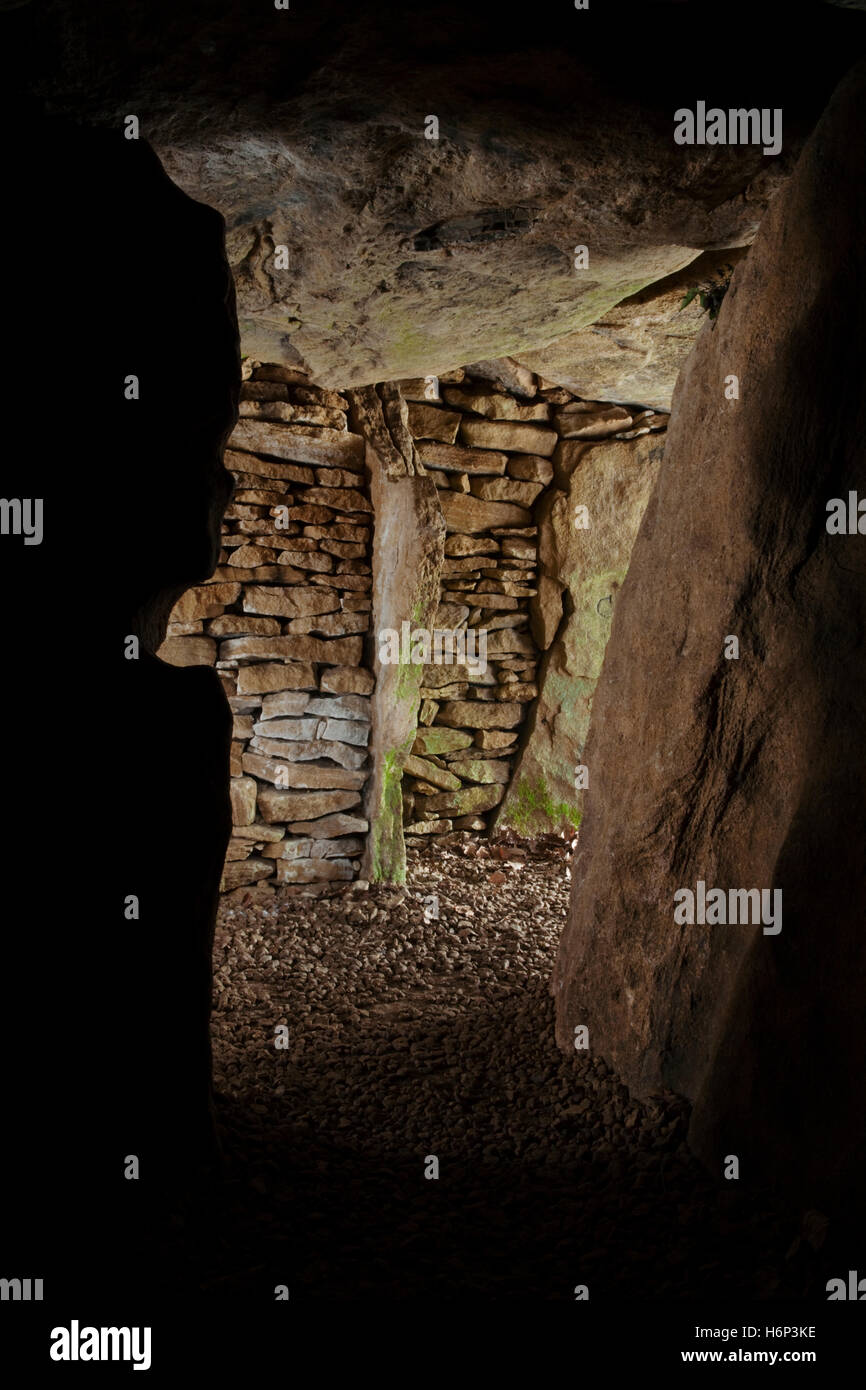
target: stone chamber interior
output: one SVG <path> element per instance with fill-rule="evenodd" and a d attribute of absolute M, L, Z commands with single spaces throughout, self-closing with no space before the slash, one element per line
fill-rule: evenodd
<path fill-rule="evenodd" d="M 135 1307 L 255 1305 L 285 1285 L 292 1301 L 562 1301 L 809 1306 L 826 1301 L 828 1281 L 863 1266 L 864 1048 L 864 560 L 855 499 L 866 492 L 866 168 L 862 14 L 811 4 L 812 54 L 769 76 L 753 54 L 706 53 L 708 92 L 785 110 L 787 144 L 778 160 L 748 146 L 678 147 L 669 133 L 684 64 L 704 33 L 691 5 L 653 5 L 671 52 L 655 85 L 631 48 L 610 92 L 611 14 L 597 16 L 587 52 L 559 34 L 526 42 L 454 7 L 465 45 L 454 52 L 445 15 L 298 13 L 291 53 L 236 4 L 169 16 L 157 41 L 136 4 L 120 19 L 95 3 L 83 28 L 51 4 L 3 15 L 17 44 L 39 44 L 38 79 L 9 67 L 5 92 L 27 134 L 6 144 L 7 180 L 18 201 L 38 166 L 54 211 L 27 231 L 8 225 L 7 496 L 45 496 L 44 543 L 1 537 L 8 613 L 7 1005 L 3 1020 L 11 1136 L 1 1156 L 8 1257 L 107 1308 L 118 1280 Z M 678 921 L 674 894 L 698 886 L 782 891 L 784 927 Z M 839 535 L 825 526 L 828 499 L 853 495 L 855 525 Z M 424 136 L 427 110 L 441 112 L 438 143 Z M 141 112 L 141 139 L 124 137 L 127 112 Z M 453 660 L 432 660 L 434 634 L 451 644 Z M 119 62 L 124 33 L 142 62 Z"/>

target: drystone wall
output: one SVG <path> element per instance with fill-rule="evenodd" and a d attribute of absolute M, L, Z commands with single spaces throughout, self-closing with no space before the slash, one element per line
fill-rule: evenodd
<path fill-rule="evenodd" d="M 446 533 L 439 596 L 423 666 L 417 732 L 402 773 L 403 826 L 408 839 L 509 825 L 519 831 L 568 830 L 579 818 L 571 784 L 578 747 L 548 649 L 555 655 L 572 625 L 587 650 L 588 636 L 561 597 L 571 571 L 583 582 L 589 557 L 580 550 L 552 562 L 562 531 L 580 533 L 579 498 L 598 499 L 590 479 L 600 466 L 606 488 L 613 468 L 618 508 L 606 505 L 607 525 L 622 531 L 624 493 L 633 492 L 629 528 L 636 528 L 655 469 L 649 465 L 649 435 L 665 428 L 668 416 L 651 410 L 585 401 L 505 359 L 400 384 L 420 465 L 435 483 Z M 370 825 L 362 807 L 370 773 L 371 696 L 388 650 L 383 633 L 371 634 L 373 511 L 362 436 L 347 427 L 347 398 L 284 366 L 252 364 L 241 389 L 240 418 L 224 457 L 236 489 L 224 516 L 220 562 L 210 580 L 187 591 L 175 605 L 160 656 L 171 664 L 215 666 L 234 714 L 231 771 L 232 832 L 222 879 L 223 892 L 262 881 L 309 886 L 358 877 Z M 408 631 L 389 634 L 398 645 L 425 639 L 407 622 Z M 579 687 L 587 708 L 597 673 Z M 594 534 L 605 553 L 608 547 L 596 513 Z M 382 555 L 383 583 L 389 583 L 389 557 Z M 557 705 L 551 715 L 545 680 Z M 609 616 L 596 655 L 601 660 Z M 544 738 L 556 748 L 541 756 Z"/>
<path fill-rule="evenodd" d="M 284 366 L 254 366 L 241 389 L 240 418 L 224 457 L 234 477 L 235 493 L 224 517 L 220 563 L 210 581 L 187 591 L 175 606 L 160 657 L 174 664 L 216 666 L 234 714 L 230 785 L 233 825 L 222 881 L 223 891 L 267 879 L 293 885 L 355 878 L 368 824 L 359 811 L 369 768 L 370 697 L 375 677 L 363 664 L 371 601 L 371 505 L 364 475 L 364 442 L 347 429 L 346 400 L 338 393 L 311 385 L 303 375 Z"/>
<path fill-rule="evenodd" d="M 539 694 L 539 660 L 556 635 L 564 613 L 560 595 L 566 583 L 547 579 L 551 594 L 538 596 L 539 557 L 545 584 L 546 555 L 539 556 L 539 522 L 544 545 L 550 498 L 562 499 L 562 473 L 573 474 L 581 452 L 588 461 L 614 447 L 644 473 L 644 437 L 666 428 L 667 415 L 653 410 L 584 401 L 507 360 L 480 364 L 443 376 L 401 382 L 420 460 L 436 481 L 447 531 L 440 597 L 434 628 L 452 637 L 438 644 L 454 657 L 424 664 L 418 733 L 403 775 L 404 832 L 409 837 L 444 835 L 456 830 L 484 830 L 494 822 L 533 832 L 576 827 L 579 812 L 572 793 L 576 749 L 565 738 L 557 758 L 568 771 L 568 787 L 555 803 L 541 777 L 522 778 L 516 789 L 511 785 L 527 716 Z M 579 531 L 593 522 L 574 502 L 565 524 Z M 549 610 L 556 602 L 559 616 L 548 633 L 539 621 L 539 602 Z"/>

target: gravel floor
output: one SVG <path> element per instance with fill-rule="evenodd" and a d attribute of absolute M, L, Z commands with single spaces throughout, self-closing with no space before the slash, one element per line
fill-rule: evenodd
<path fill-rule="evenodd" d="M 276 1282 L 306 1298 L 574 1299 L 574 1285 L 587 1284 L 592 1299 L 819 1297 L 824 1229 L 814 1214 L 807 1220 L 747 1187 L 711 1180 L 683 1145 L 688 1108 L 672 1095 L 639 1105 L 603 1062 L 581 1053 L 563 1057 L 553 1042 L 553 1006 L 547 984 L 569 893 L 567 845 L 480 843 L 468 838 L 411 852 L 407 887 L 336 887 L 317 899 L 280 890 L 258 903 L 242 889 L 221 910 L 215 949 L 214 1065 L 219 1120 L 228 1176 L 179 1222 L 176 1279 L 209 1295 L 272 1297 Z M 425 1179 L 425 1159 L 439 1158 L 439 1180 Z M 274 1047 L 277 1025 L 288 1026 L 288 1049 Z"/>

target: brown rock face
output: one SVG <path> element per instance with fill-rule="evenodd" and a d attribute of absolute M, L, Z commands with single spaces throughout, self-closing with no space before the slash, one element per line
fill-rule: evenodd
<path fill-rule="evenodd" d="M 668 411 L 677 377 L 707 319 L 697 298 L 683 309 L 683 298 L 691 288 L 717 276 L 725 276 L 748 252 L 744 249 L 731 248 L 702 254 L 683 269 L 660 280 L 622 301 L 591 325 L 558 340 L 545 349 L 523 355 L 523 361 L 540 374 L 568 388 L 585 400 L 638 402 Z"/>
<path fill-rule="evenodd" d="M 127 111 L 147 111 L 146 134 L 180 188 L 226 217 L 246 353 L 268 362 L 307 363 L 324 385 L 342 386 L 435 373 L 468 361 L 508 388 L 519 367 L 503 380 L 500 364 L 580 330 L 638 289 L 685 266 L 703 250 L 748 244 L 815 111 L 805 96 L 827 90 L 819 52 L 821 35 L 845 14 L 816 5 L 806 44 L 794 45 L 768 93 L 764 55 L 757 44 L 707 45 L 694 5 L 652 6 L 652 62 L 643 43 L 622 37 L 648 23 L 641 11 L 624 23 L 619 6 L 593 5 L 579 14 L 560 1 L 533 12 L 531 24 L 504 25 L 499 9 L 441 0 L 434 20 L 415 6 L 366 7 L 362 24 L 353 8 L 323 0 L 313 8 L 216 4 L 190 7 L 91 3 L 85 15 L 55 0 L 45 7 L 41 47 L 56 55 L 49 93 L 56 109 L 99 113 L 118 130 Z M 706 89 L 762 91 L 767 106 L 785 106 L 785 145 L 782 155 L 766 160 L 757 146 L 678 147 L 672 140 L 672 113 L 682 102 L 682 76 L 698 53 Z M 574 268 L 575 242 L 589 246 L 589 267 Z M 132 73 L 117 62 L 117 52 L 142 54 Z M 426 113 L 436 113 L 440 128 L 431 131 Z"/>
<path fill-rule="evenodd" d="M 863 1176 L 866 1057 L 862 1013 L 866 976 L 866 867 L 862 850 L 866 797 L 862 768 L 866 742 L 866 543 L 862 536 L 827 534 L 827 502 L 866 490 L 866 205 L 866 72 L 861 65 L 841 86 L 727 293 L 715 329 L 705 328 L 678 384 L 661 474 L 632 554 L 595 696 L 585 758 L 590 777 L 570 914 L 554 976 L 559 1044 L 570 1049 L 576 1024 L 588 1024 L 591 1047 L 610 1059 L 639 1093 L 666 1085 L 695 1100 L 690 1141 L 719 1175 L 727 1153 L 824 1207 Z M 775 926 L 676 924 L 674 894 L 711 888 L 772 890 L 783 895 Z M 729 376 L 739 377 L 739 399 L 725 399 Z M 739 638 L 739 659 L 724 657 L 730 635 Z"/>

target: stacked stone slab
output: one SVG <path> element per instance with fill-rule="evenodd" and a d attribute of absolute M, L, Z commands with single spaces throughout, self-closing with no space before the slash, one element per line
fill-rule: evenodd
<path fill-rule="evenodd" d="M 404 825 L 407 836 L 435 836 L 457 830 L 486 830 L 510 783 L 526 714 L 538 694 L 537 669 L 540 654 L 530 630 L 530 600 L 536 595 L 538 530 L 535 515 L 539 500 L 554 480 L 554 457 L 561 440 L 631 439 L 666 427 L 667 416 L 647 409 L 584 401 L 513 363 L 480 363 L 438 379 L 434 377 L 401 382 L 420 459 L 436 481 L 447 530 L 437 628 L 456 633 L 461 629 L 487 632 L 487 669 L 445 662 L 425 666 L 418 733 L 403 776 Z"/>
<path fill-rule="evenodd" d="M 219 565 L 210 581 L 186 592 L 175 606 L 160 657 L 177 665 L 216 665 L 234 715 L 230 786 L 234 826 L 223 877 L 223 891 L 264 880 L 290 884 L 312 884 L 355 878 L 368 824 L 358 812 L 369 769 L 370 698 L 375 677 L 364 664 L 365 637 L 370 621 L 372 507 L 364 472 L 364 442 L 348 430 L 344 397 L 311 384 L 303 374 L 282 366 L 254 365 L 241 388 L 240 418 L 224 457 L 235 479 L 235 494 L 225 513 Z"/>

